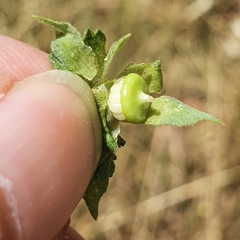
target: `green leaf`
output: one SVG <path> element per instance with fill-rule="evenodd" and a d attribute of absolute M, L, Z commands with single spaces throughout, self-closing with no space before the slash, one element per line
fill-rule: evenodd
<path fill-rule="evenodd" d="M 100 161 L 96 171 L 83 197 L 90 212 L 94 219 L 96 219 L 98 215 L 98 208 L 99 202 L 104 193 L 106 192 L 109 181 L 109 178 L 113 175 L 115 168 L 114 160 L 116 159 L 115 153 L 119 147 L 121 147 L 125 144 L 125 140 L 119 136 L 120 131 L 119 122 L 114 119 L 111 114 L 108 110 L 107 102 L 109 94 L 109 88 L 112 84 L 105 83 L 93 88 L 92 89 L 98 108 L 99 112 L 102 122 L 102 138 L 103 136 L 102 151 Z"/>
<path fill-rule="evenodd" d="M 90 183 L 83 197 L 93 218 L 96 220 L 98 215 L 98 210 L 99 202 L 101 198 L 106 191 L 108 186 L 109 180 L 109 179 L 113 174 L 115 170 L 115 166 L 114 161 L 116 158 L 115 154 L 111 151 L 109 149 L 106 144 L 104 142 L 100 162 Z M 103 139 L 105 142 L 104 138 Z"/>
<path fill-rule="evenodd" d="M 111 45 L 109 50 L 105 59 L 103 70 L 102 77 L 104 79 L 111 63 L 115 54 L 118 52 L 125 43 L 127 40 L 131 35 L 132 34 L 128 34 L 126 35 L 117 41 L 115 42 Z"/>
<path fill-rule="evenodd" d="M 98 72 L 96 78 L 101 76 L 103 71 L 104 61 L 106 54 L 105 50 L 106 38 L 104 34 L 101 30 L 97 30 L 94 32 L 88 29 L 86 29 L 83 35 L 83 40 L 85 44 L 91 47 L 95 54 L 97 59 L 98 65 Z"/>
<path fill-rule="evenodd" d="M 114 139 L 109 128 L 108 129 L 106 114 L 107 107 L 108 91 L 104 83 L 99 86 L 92 89 L 94 94 L 95 99 L 97 104 L 102 123 L 102 151 L 99 164 L 89 185 L 83 197 L 93 218 L 96 219 L 98 215 L 98 208 L 99 202 L 103 194 L 106 192 L 109 181 L 109 179 L 112 175 L 114 173 L 115 167 L 114 161 L 116 157 L 114 153 L 118 148 L 117 140 Z"/>
<path fill-rule="evenodd" d="M 63 22 L 59 22 L 37 16 L 34 16 L 37 20 L 51 27 L 55 32 L 57 39 L 52 42 L 51 47 L 52 52 L 50 53 L 49 58 L 51 62 L 54 69 L 66 70 L 77 74 L 86 80 L 91 81 L 94 79 L 102 67 L 99 66 L 99 64 L 103 65 L 103 60 L 105 55 L 105 50 L 104 48 L 106 39 L 104 35 L 101 31 L 97 31 L 94 33 L 89 30 L 85 34 L 85 38 L 86 44 L 85 44 L 81 35 L 71 24 Z M 98 58 L 102 55 L 101 59 Z"/>
<path fill-rule="evenodd" d="M 57 69 L 68 70 L 79 75 L 80 76 L 90 81 L 95 77 L 98 71 L 98 64 L 96 60 L 96 56 L 92 49 L 89 46 L 85 45 L 83 41 L 78 37 L 74 35 L 68 33 L 63 37 L 59 38 L 52 42 L 51 46 L 52 52 L 49 57 L 53 66 L 53 68 Z"/>
<path fill-rule="evenodd" d="M 146 82 L 148 86 L 148 89 L 149 93 L 160 93 L 162 90 L 163 86 L 162 73 L 161 66 L 161 62 L 162 61 L 158 60 L 152 63 L 139 63 L 141 64 L 132 63 L 125 67 L 125 69 L 120 73 L 119 77 L 124 76 L 126 76 L 131 73 L 136 73 L 140 75 Z"/>
<path fill-rule="evenodd" d="M 165 125 L 179 126 L 179 127 L 191 125 L 203 120 L 206 120 L 218 123 L 219 124 L 224 125 L 221 120 L 218 119 L 209 114 L 202 112 L 187 105 L 171 97 L 167 96 L 162 96 L 158 98 L 155 98 L 153 102 L 151 103 L 147 118 L 145 121 L 145 124 L 154 125 L 156 126 Z"/>
<path fill-rule="evenodd" d="M 103 195 L 106 191 L 109 183 L 109 179 L 113 174 L 115 170 L 115 165 L 114 160 L 116 160 L 116 155 L 111 151 L 107 145 L 106 140 L 107 139 L 103 137 L 103 147 L 101 155 L 99 164 L 91 181 L 83 197 L 93 218 L 96 220 L 98 215 L 98 208 L 100 200 Z M 118 147 L 121 147 L 125 145 L 125 140 L 119 136 L 117 141 Z"/>
<path fill-rule="evenodd" d="M 69 33 L 76 36 L 81 37 L 81 36 L 77 29 L 73 27 L 70 23 L 64 22 L 60 22 L 45 18 L 35 15 L 33 15 L 34 18 L 40 22 L 50 27 L 55 31 L 56 37 L 57 38 L 64 36 L 68 33 Z"/>

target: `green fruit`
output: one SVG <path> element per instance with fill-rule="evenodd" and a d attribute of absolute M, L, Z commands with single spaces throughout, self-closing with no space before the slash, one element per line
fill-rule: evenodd
<path fill-rule="evenodd" d="M 119 79 L 115 82 L 110 91 L 110 97 L 109 95 L 108 105 L 112 113 L 115 118 L 122 121 L 125 120 L 131 123 L 142 123 L 146 119 L 150 103 L 154 99 L 148 94 L 148 90 L 147 85 L 143 78 L 139 75 L 135 73 L 131 73 L 126 76 Z"/>

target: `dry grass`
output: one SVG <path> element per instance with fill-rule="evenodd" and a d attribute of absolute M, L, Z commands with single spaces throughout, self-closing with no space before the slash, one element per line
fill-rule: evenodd
<path fill-rule="evenodd" d="M 240 240 L 240 190 L 239 185 L 240 165 L 240 113 L 239 109 L 240 99 L 240 4 L 238 0 L 199 0 L 195 1 L 151 0 L 98 0 L 94 1 L 60 0 L 49 1 L 7 0 L 0 0 L 0 33 L 19 39 L 49 52 L 49 43 L 53 37 L 52 31 L 40 25 L 31 18 L 31 13 L 73 23 L 81 32 L 87 27 L 93 29 L 101 28 L 106 34 L 109 44 L 128 32 L 132 32 L 132 37 L 114 63 L 109 76 L 114 78 L 125 64 L 131 62 L 150 62 L 160 57 L 162 59 L 164 80 L 164 93 L 195 107 L 213 114 L 225 121 L 225 128 L 211 123 L 204 122 L 195 126 L 182 128 L 133 126 L 129 124 L 122 125 L 122 135 L 127 141 L 126 146 L 118 152 L 115 177 L 111 180 L 109 189 L 102 199 L 100 206 L 99 220 L 94 223 L 82 201 L 72 217 L 72 225 L 89 240 L 127 239 L 134 240 L 184 240 L 188 239 L 199 240 Z"/>

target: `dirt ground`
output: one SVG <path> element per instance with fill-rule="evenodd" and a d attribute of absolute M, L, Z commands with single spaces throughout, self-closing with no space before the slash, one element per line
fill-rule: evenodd
<path fill-rule="evenodd" d="M 240 118 L 240 3 L 236 0 L 192 0 L 99 0 L 93 1 L 67 0 L 32 0 L 0 0 L 0 33 L 23 41 L 48 52 L 50 43 L 54 38 L 53 32 L 33 19 L 32 13 L 57 20 L 70 22 L 82 32 L 86 27 L 95 30 L 99 28 L 106 34 L 108 46 L 126 33 L 132 33 L 132 36 L 113 62 L 108 78 L 115 78 L 121 69 L 130 62 L 152 62 L 159 58 L 162 60 L 164 94 L 174 97 L 194 107 L 212 114 L 225 122 L 225 128 L 214 123 L 202 122 L 193 126 L 181 128 L 165 126 L 157 127 L 136 126 L 129 124 L 121 124 L 123 138 L 127 141 L 126 146 L 117 152 L 116 171 L 110 182 L 109 189 L 100 202 L 99 219 L 95 222 L 91 217 L 83 200 L 78 206 L 72 217 L 72 225 L 88 240 L 108 240 L 112 239 L 149 240 L 236 240 L 240 239 Z"/>

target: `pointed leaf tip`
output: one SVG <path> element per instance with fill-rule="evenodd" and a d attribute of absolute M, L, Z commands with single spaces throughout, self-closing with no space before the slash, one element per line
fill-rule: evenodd
<path fill-rule="evenodd" d="M 209 114 L 202 112 L 187 105 L 171 97 L 167 96 L 162 96 L 158 98 L 155 98 L 150 107 L 147 118 L 145 121 L 145 124 L 154 125 L 156 126 L 165 125 L 179 126 L 179 127 L 192 125 L 197 123 L 197 122 L 205 120 L 210 121 L 217 123 L 221 125 L 225 124 L 220 120 Z"/>

